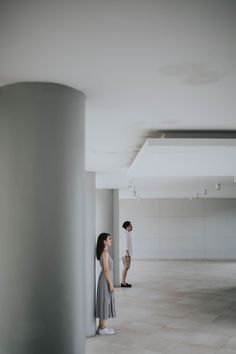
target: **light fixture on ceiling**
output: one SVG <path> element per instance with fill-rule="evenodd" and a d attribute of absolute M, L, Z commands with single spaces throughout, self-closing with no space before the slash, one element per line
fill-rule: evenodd
<path fill-rule="evenodd" d="M 133 185 L 132 180 L 129 180 L 128 183 L 128 188 L 130 191 L 133 187 Z"/>
<path fill-rule="evenodd" d="M 217 189 L 215 190 L 220 190 L 221 188 L 221 184 L 220 183 L 216 183 L 215 188 Z"/>

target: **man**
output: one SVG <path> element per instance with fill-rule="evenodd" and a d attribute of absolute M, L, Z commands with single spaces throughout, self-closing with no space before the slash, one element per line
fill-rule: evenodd
<path fill-rule="evenodd" d="M 130 288 L 132 285 L 126 282 L 127 273 L 130 267 L 132 254 L 132 236 L 131 232 L 133 228 L 131 222 L 129 221 L 125 221 L 122 226 L 124 230 L 123 237 L 123 242 L 122 259 L 124 267 L 122 274 L 122 278 L 121 287 L 123 287 Z"/>

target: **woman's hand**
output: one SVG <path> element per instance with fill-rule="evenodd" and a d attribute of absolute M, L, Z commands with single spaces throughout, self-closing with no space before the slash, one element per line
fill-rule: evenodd
<path fill-rule="evenodd" d="M 115 290 L 113 285 L 111 285 L 110 284 L 109 289 L 112 294 L 114 291 Z"/>

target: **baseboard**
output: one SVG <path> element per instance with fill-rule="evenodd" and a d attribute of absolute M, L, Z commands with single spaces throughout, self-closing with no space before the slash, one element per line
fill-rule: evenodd
<path fill-rule="evenodd" d="M 236 262 L 236 258 L 153 258 L 137 257 L 133 257 L 132 261 L 206 261 L 223 262 Z"/>

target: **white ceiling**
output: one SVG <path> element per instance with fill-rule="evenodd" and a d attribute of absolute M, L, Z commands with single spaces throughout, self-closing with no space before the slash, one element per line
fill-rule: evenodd
<path fill-rule="evenodd" d="M 131 187 L 126 192 L 122 190 L 121 197 L 126 198 L 130 197 L 167 198 L 173 197 L 178 198 L 213 197 L 217 198 L 219 197 L 236 198 L 236 139 L 200 139 L 194 138 L 190 139 L 180 138 L 159 138 L 157 139 L 147 139 L 145 143 L 128 170 L 128 175 Z"/>
<path fill-rule="evenodd" d="M 236 139 L 203 139 L 159 138 L 157 139 L 147 139 L 145 143 L 129 168 L 128 175 L 130 179 L 136 178 L 161 177 L 170 177 L 221 176 L 236 176 Z"/>
<path fill-rule="evenodd" d="M 236 129 L 236 107 L 235 103 L 236 81 L 236 2 L 231 0 L 68 0 L 0 0 L 0 85 L 23 81 L 46 81 L 62 83 L 83 91 L 87 95 L 86 116 L 86 169 L 97 172 L 97 186 L 108 188 L 127 188 L 129 181 L 127 174 L 128 168 L 147 138 L 155 131 L 161 129 Z"/>

